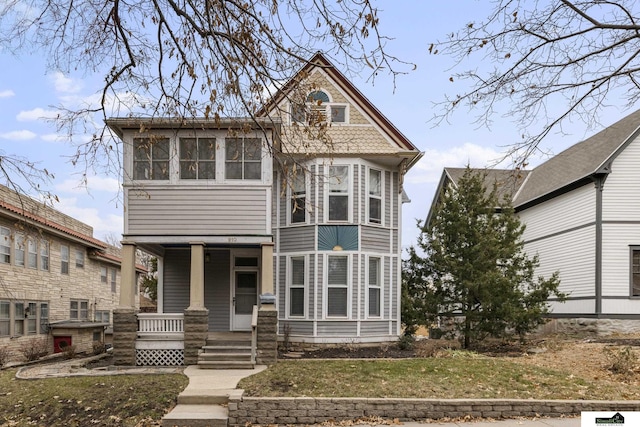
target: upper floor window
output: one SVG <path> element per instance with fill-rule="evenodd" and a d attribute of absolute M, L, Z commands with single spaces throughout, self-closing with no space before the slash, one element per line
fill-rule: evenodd
<path fill-rule="evenodd" d="M 25 243 L 25 237 L 20 234 L 16 234 L 14 240 L 15 256 L 14 260 L 15 265 L 20 266 L 25 266 L 25 254 L 26 250 Z"/>
<path fill-rule="evenodd" d="M 299 171 L 292 179 L 291 190 L 291 223 L 306 223 L 306 183 L 305 174 L 303 171 Z"/>
<path fill-rule="evenodd" d="M 237 180 L 257 180 L 261 179 L 262 167 L 262 144 L 260 139 L 256 138 L 227 138 L 225 142 L 225 175 L 226 179 Z"/>
<path fill-rule="evenodd" d="M 61 273 L 64 274 L 69 274 L 69 267 L 70 251 L 69 246 L 65 245 L 61 245 L 60 247 L 61 265 Z"/>
<path fill-rule="evenodd" d="M 333 123 L 347 123 L 347 105 L 332 102 L 329 96 L 325 91 L 320 90 L 316 90 L 308 94 L 305 105 L 297 104 L 292 104 L 291 111 L 292 122 L 305 123 L 310 125 L 314 125 L 328 122 Z"/>
<path fill-rule="evenodd" d="M 368 201 L 369 205 L 369 222 L 376 224 L 382 224 L 382 175 L 381 171 L 373 169 L 369 169 L 368 191 L 369 195 Z"/>
<path fill-rule="evenodd" d="M 180 179 L 198 179 L 202 180 L 206 179 L 215 180 L 215 166 L 216 138 L 180 138 L 179 154 L 180 156 Z"/>
<path fill-rule="evenodd" d="M 11 257 L 11 232 L 9 228 L 4 227 L 0 227 L 0 262 L 6 263 L 10 263 Z"/>
<path fill-rule="evenodd" d="M 88 300 L 70 300 L 70 319 L 79 320 L 88 320 Z"/>
<path fill-rule="evenodd" d="M 340 166 L 329 166 L 329 181 L 328 210 L 328 221 L 348 221 L 349 217 L 349 166 L 342 165 Z"/>
<path fill-rule="evenodd" d="M 48 271 L 49 269 L 49 242 L 45 240 L 42 240 L 40 246 L 40 259 L 41 263 L 40 266 L 41 270 Z"/>
<path fill-rule="evenodd" d="M 133 143 L 133 149 L 134 153 L 133 160 L 133 179 L 138 180 L 169 180 L 169 175 L 170 143 L 168 138 L 134 138 Z"/>
<path fill-rule="evenodd" d="M 30 237 L 27 241 L 27 246 L 28 254 L 27 258 L 28 266 L 29 268 L 36 269 L 37 267 L 37 258 L 38 254 L 37 249 L 37 244 L 35 240 L 31 238 Z"/>
<path fill-rule="evenodd" d="M 110 323 L 110 312 L 107 310 L 96 310 L 95 312 L 94 321 L 98 322 L 109 323 Z"/>
<path fill-rule="evenodd" d="M 85 254 L 83 249 L 76 249 L 75 252 L 75 264 L 76 268 L 84 268 L 85 262 Z"/>
<path fill-rule="evenodd" d="M 111 271 L 111 278 L 110 282 L 111 286 L 111 292 L 114 293 L 116 292 L 116 282 L 117 272 L 115 268 L 112 268 Z"/>
<path fill-rule="evenodd" d="M 105 267 L 100 267 L 100 277 L 101 283 L 105 283 L 106 284 L 108 280 L 108 275 L 107 268 Z"/>

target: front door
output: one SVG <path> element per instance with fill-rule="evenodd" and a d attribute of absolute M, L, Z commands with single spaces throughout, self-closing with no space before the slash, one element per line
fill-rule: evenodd
<path fill-rule="evenodd" d="M 234 283 L 233 308 L 233 330 L 250 330 L 253 306 L 257 304 L 258 280 L 258 275 L 257 271 L 235 271 Z"/>

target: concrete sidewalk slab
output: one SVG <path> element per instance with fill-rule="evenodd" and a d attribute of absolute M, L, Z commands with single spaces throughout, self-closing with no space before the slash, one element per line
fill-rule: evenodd
<path fill-rule="evenodd" d="M 414 422 L 407 422 L 400 424 L 404 427 L 428 427 L 432 426 L 443 427 L 581 427 L 581 419 L 577 417 L 575 418 L 549 418 L 527 419 L 494 420 L 447 422 L 432 422 L 428 423 Z"/>

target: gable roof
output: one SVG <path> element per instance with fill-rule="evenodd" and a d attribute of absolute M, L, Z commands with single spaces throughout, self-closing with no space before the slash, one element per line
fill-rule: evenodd
<path fill-rule="evenodd" d="M 257 116 L 265 116 L 290 95 L 303 78 L 303 76 L 308 76 L 315 70 L 320 69 L 329 76 L 332 81 L 337 84 L 357 107 L 366 112 L 376 126 L 380 128 L 398 147 L 398 151 L 407 156 L 410 160 L 407 169 L 417 161 L 422 155 L 406 136 L 395 127 L 351 82 L 319 51 L 304 65 L 300 71 L 278 90 L 271 100 L 257 112 Z M 379 147 L 372 147 L 381 154 L 389 153 Z"/>
<path fill-rule="evenodd" d="M 516 207 L 531 203 L 540 198 L 598 174 L 605 174 L 610 172 L 611 162 L 627 144 L 637 136 L 640 124 L 640 109 L 620 120 L 589 138 L 570 147 L 532 170 L 524 186 L 513 202 Z"/>

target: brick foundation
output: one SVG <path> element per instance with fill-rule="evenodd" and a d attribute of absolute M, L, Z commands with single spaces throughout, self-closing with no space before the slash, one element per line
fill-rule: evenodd
<path fill-rule="evenodd" d="M 277 363 L 277 310 L 270 308 L 260 308 L 258 312 L 257 327 L 257 346 L 256 363 L 263 365 L 271 365 Z"/>
<path fill-rule="evenodd" d="M 137 313 L 135 309 L 115 309 L 113 313 L 113 359 L 114 365 L 129 366 L 136 366 L 136 353 L 135 346 L 137 335 L 138 324 L 137 319 Z"/>
<path fill-rule="evenodd" d="M 208 332 L 208 319 L 209 309 L 203 309 L 201 310 L 184 310 L 184 361 L 185 365 L 193 365 L 197 364 L 199 352 L 206 343 Z"/>

